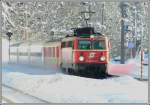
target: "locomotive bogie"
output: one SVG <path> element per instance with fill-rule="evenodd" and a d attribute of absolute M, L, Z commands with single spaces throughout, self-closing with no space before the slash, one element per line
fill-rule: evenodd
<path fill-rule="evenodd" d="M 94 70 L 98 71 L 95 73 L 99 72 L 97 73 L 102 73 L 102 72 L 106 74 L 107 70 L 107 64 L 96 64 L 92 63 L 94 64 L 74 64 L 74 65 L 73 69 L 77 72 L 83 71 L 84 72 L 88 71 L 93 72 Z"/>

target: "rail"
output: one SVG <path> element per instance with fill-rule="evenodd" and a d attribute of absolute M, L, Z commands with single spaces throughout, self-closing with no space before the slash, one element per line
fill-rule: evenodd
<path fill-rule="evenodd" d="M 8 89 L 23 96 L 25 96 L 29 98 L 30 99 L 34 99 L 32 100 L 36 101 L 36 103 L 52 103 L 50 102 L 49 102 L 40 98 L 37 97 L 24 92 L 21 90 L 17 89 L 13 87 L 11 87 L 5 84 L 2 84 L 2 86 L 3 88 Z M 3 92 L 2 91 L 3 95 L 2 93 L 2 99 L 7 102 L 10 103 L 18 103 L 12 100 L 14 99 L 12 99 L 8 98 L 6 94 L 5 97 Z M 21 102 L 22 103 L 33 103 L 35 102 Z M 17 98 L 17 97 L 16 96 L 16 98 Z M 19 102 L 19 103 L 20 103 L 20 102 Z"/>

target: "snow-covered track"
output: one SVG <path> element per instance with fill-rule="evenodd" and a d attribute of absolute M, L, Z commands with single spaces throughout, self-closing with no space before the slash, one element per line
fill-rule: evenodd
<path fill-rule="evenodd" d="M 34 96 L 29 94 L 17 89 L 4 84 L 2 86 L 2 92 L 3 94 L 2 95 L 3 103 L 52 103 L 50 102 L 49 102 L 40 98 Z"/>
<path fill-rule="evenodd" d="M 11 100 L 3 96 L 2 95 L 2 99 L 3 103 L 16 103 Z"/>

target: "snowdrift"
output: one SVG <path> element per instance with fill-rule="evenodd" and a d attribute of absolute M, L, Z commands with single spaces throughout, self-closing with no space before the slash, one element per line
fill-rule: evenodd
<path fill-rule="evenodd" d="M 109 64 L 108 67 L 108 73 L 112 75 L 130 75 L 133 71 L 136 66 L 136 64 L 132 62 L 133 63 L 121 64 Z"/>
<path fill-rule="evenodd" d="M 130 76 L 124 76 L 111 78 L 103 79 L 96 79 L 80 77 L 79 76 L 67 75 L 60 73 L 52 73 L 53 69 L 48 70 L 44 70 L 37 68 L 31 68 L 24 66 L 19 66 L 21 65 L 16 66 L 12 65 L 13 66 L 7 66 L 3 67 L 3 71 L 2 80 L 3 84 L 9 85 L 10 86 L 21 90 L 27 93 L 40 98 L 47 101 L 55 103 L 147 103 L 148 101 L 148 86 L 147 82 L 142 82 L 135 79 Z M 129 64 L 128 66 L 126 65 L 120 65 L 120 69 L 119 67 L 117 68 L 127 72 L 125 67 L 131 68 L 133 65 Z M 25 71 L 31 71 L 27 73 Z M 39 71 L 38 75 L 37 71 Z"/>

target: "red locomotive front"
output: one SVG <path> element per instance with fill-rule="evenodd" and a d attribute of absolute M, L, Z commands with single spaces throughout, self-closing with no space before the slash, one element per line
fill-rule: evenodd
<path fill-rule="evenodd" d="M 73 49 L 74 53 L 74 63 L 76 64 L 80 63 L 83 64 L 87 63 L 85 64 L 92 64 L 90 63 L 99 64 L 107 64 L 108 62 L 109 57 L 108 56 L 108 50 L 109 50 L 107 46 L 108 46 L 107 43 L 107 41 L 105 37 L 103 38 L 104 37 L 100 38 L 102 37 L 99 37 L 95 38 L 78 38 L 75 44 L 78 46 L 75 46 L 74 51 Z"/>
<path fill-rule="evenodd" d="M 109 61 L 109 42 L 106 36 L 102 35 L 101 35 L 98 33 L 89 33 L 91 34 L 85 37 L 79 36 L 67 37 L 62 40 L 62 48 L 61 46 L 62 54 L 62 60 L 61 67 L 67 71 L 71 72 L 74 71 L 74 72 L 87 71 L 95 72 L 95 73 L 100 75 L 102 74 L 106 74 L 107 70 L 107 65 Z M 84 33 L 85 35 L 85 31 L 84 29 Z M 87 34 L 87 29 L 86 32 Z M 81 36 L 81 31 L 80 34 Z"/>

